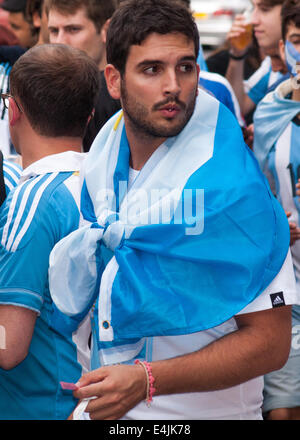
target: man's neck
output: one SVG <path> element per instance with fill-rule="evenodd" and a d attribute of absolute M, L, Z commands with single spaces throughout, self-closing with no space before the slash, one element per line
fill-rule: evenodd
<path fill-rule="evenodd" d="M 99 61 L 98 66 L 98 67 L 100 71 L 104 71 L 105 67 L 107 63 L 106 56 L 105 56 Z"/>
<path fill-rule="evenodd" d="M 135 170 L 141 170 L 145 164 L 152 155 L 156 150 L 165 140 L 165 138 L 154 137 L 131 129 L 131 125 L 129 121 L 126 121 L 126 117 L 124 114 L 125 121 L 126 133 L 130 149 L 131 156 L 130 157 L 130 166 Z"/>
<path fill-rule="evenodd" d="M 31 164 L 47 156 L 62 153 L 67 151 L 82 152 L 82 138 L 53 138 L 39 137 L 36 141 L 32 141 L 28 149 L 24 144 L 20 150 L 22 158 L 22 163 L 23 169 L 27 168 Z"/>

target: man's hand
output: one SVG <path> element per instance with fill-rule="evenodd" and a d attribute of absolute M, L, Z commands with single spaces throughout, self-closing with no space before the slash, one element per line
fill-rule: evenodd
<path fill-rule="evenodd" d="M 246 143 L 251 150 L 253 149 L 254 131 L 254 124 L 252 124 L 247 127 L 245 127 L 242 129 L 245 143 Z"/>
<path fill-rule="evenodd" d="M 290 232 L 290 246 L 292 246 L 299 238 L 300 240 L 300 229 L 297 225 L 297 224 L 293 222 L 289 222 Z M 287 212 L 286 214 L 289 219 L 291 216 L 291 212 Z"/>
<path fill-rule="evenodd" d="M 97 396 L 98 397 L 90 401 L 85 411 L 89 413 L 91 419 L 112 420 L 119 419 L 140 402 L 146 398 L 147 386 L 146 374 L 141 365 L 115 365 L 114 366 L 104 367 L 83 375 L 77 384 L 78 390 L 74 391 L 74 397 L 81 399 Z"/>
<path fill-rule="evenodd" d="M 234 20 L 231 28 L 227 35 L 227 40 L 229 43 L 231 52 L 236 56 L 243 56 L 250 46 L 252 42 L 252 38 L 246 36 L 249 34 L 249 29 L 247 29 L 247 24 L 245 17 L 241 14 L 237 14 Z M 244 47 L 242 48 L 239 42 L 241 39 L 244 40 Z M 247 39 L 249 42 L 247 45 Z"/>

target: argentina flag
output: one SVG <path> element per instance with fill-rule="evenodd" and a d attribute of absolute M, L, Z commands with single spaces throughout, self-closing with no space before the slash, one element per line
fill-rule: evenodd
<path fill-rule="evenodd" d="M 154 153 L 144 166 L 131 186 L 128 187 L 130 153 L 122 111 L 110 119 L 97 136 L 84 164 L 81 206 L 84 221 L 81 228 L 66 237 L 55 246 L 50 258 L 49 282 L 52 298 L 59 310 L 75 319 L 86 314 L 93 304 L 97 305 L 96 334 L 98 348 L 128 346 L 129 355 L 124 355 L 124 361 L 137 354 L 137 347 L 142 337 L 189 334 L 217 326 L 241 311 L 267 287 L 280 270 L 289 249 L 289 226 L 284 212 L 272 194 L 253 154 L 244 143 L 240 127 L 231 112 L 206 92 L 199 90 L 194 114 L 178 136 L 166 140 Z"/>
<path fill-rule="evenodd" d="M 255 128 L 254 137 L 254 143 L 253 150 L 256 157 L 262 170 L 264 170 L 267 158 L 271 150 L 275 143 L 285 130 L 290 121 L 300 112 L 300 102 L 285 98 L 293 91 L 293 86 L 292 81 L 289 79 L 279 85 L 276 90 L 268 94 L 258 105 L 254 115 L 254 124 Z"/>

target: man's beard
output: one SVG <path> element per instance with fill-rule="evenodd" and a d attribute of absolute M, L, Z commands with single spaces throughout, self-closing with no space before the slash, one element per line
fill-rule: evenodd
<path fill-rule="evenodd" d="M 178 99 L 177 97 L 171 96 L 153 106 L 152 110 L 157 111 L 162 107 L 169 103 L 173 103 L 180 107 L 183 117 L 179 118 L 176 124 L 171 126 L 165 126 L 152 122 L 149 110 L 142 104 L 135 99 L 135 97 L 128 95 L 124 78 L 121 82 L 121 97 L 122 107 L 130 122 L 132 129 L 141 135 L 158 138 L 166 138 L 176 136 L 181 132 L 190 119 L 194 111 L 197 93 L 196 90 L 194 96 L 187 105 Z"/>

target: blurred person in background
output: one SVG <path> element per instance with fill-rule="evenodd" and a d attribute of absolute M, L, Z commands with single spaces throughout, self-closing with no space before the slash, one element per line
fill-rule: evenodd
<path fill-rule="evenodd" d="M 44 0 L 6 0 L 3 4 L 5 8 L 9 8 L 17 12 L 9 12 L 9 17 L 14 17 L 14 13 L 21 21 L 21 16 L 24 23 L 24 29 L 27 29 L 30 36 L 30 44 L 41 44 L 49 42 L 48 36 L 47 15 L 46 17 Z M 1 93 L 9 93 L 9 77 L 11 69 L 16 60 L 28 49 L 27 47 L 15 46 L 11 47 L 0 47 L 0 57 L 2 61 L 0 65 L 0 71 Z M 1 135 L 0 150 L 4 153 L 5 157 L 9 156 L 15 161 L 20 163 L 20 159 L 16 153 L 15 149 L 11 141 L 8 126 L 8 111 L 1 101 L 0 106 L 0 131 Z"/>
<path fill-rule="evenodd" d="M 282 205 L 289 218 L 290 224 L 290 243 L 298 291 L 300 292 L 300 204 L 296 195 L 297 191 L 296 184 L 299 178 L 300 162 L 300 0 L 286 0 L 283 5 L 281 14 L 282 26 L 282 39 L 279 44 L 281 56 L 287 67 L 290 78 L 279 85 L 258 104 L 254 117 L 254 152 L 262 169 L 265 173 L 276 196 Z M 300 420 L 300 351 L 299 340 L 300 318 L 300 309 L 299 305 L 294 305 L 292 311 L 292 340 L 291 349 L 288 361 L 282 369 L 270 373 L 265 376 L 264 397 L 263 410 L 266 418 L 272 420 Z"/>
<path fill-rule="evenodd" d="M 12 31 L 8 21 L 8 17 L 9 13 L 2 8 L 1 7 L 2 2 L 3 4 L 3 0 L 0 0 L 0 46 L 5 45 L 17 45 L 18 43 L 17 39 Z"/>
<path fill-rule="evenodd" d="M 275 70 L 273 70 L 272 59 L 273 55 L 279 55 L 279 42 L 281 38 L 280 14 L 282 5 L 284 0 L 252 0 L 253 8 L 250 18 L 246 19 L 243 15 L 237 15 L 230 31 L 227 37 L 230 47 L 229 55 L 230 59 L 226 75 L 234 90 L 241 107 L 242 113 L 245 116 L 254 110 L 259 101 L 266 95 L 270 86 L 276 82 L 286 71 L 284 63 L 276 64 Z M 264 58 L 259 68 L 248 80 L 244 81 L 244 69 L 245 59 L 252 42 L 252 32 L 254 32 L 259 48 Z"/>
<path fill-rule="evenodd" d="M 0 418 L 6 420 L 50 420 L 65 419 L 76 405 L 76 401 L 69 392 L 61 387 L 60 382 L 70 378 L 75 381 L 89 368 L 89 355 L 88 340 L 90 333 L 89 318 L 81 323 L 78 330 L 73 330 L 74 323 L 56 309 L 51 300 L 48 283 L 49 256 L 54 244 L 79 226 L 79 216 L 80 182 L 79 171 L 85 156 L 82 152 L 82 141 L 88 122 L 92 115 L 99 88 L 99 71 L 94 61 L 83 52 L 64 45 L 36 45 L 19 58 L 13 66 L 10 78 L 11 84 L 11 95 L 1 95 L 9 109 L 9 125 L 12 139 L 17 151 L 22 157 L 23 170 L 19 184 L 7 197 L 1 209 L 0 230 L 0 322 L 6 331 L 6 346 L 0 353 Z"/>
<path fill-rule="evenodd" d="M 210 93 L 230 109 L 237 119 L 241 127 L 245 126 L 245 122 L 242 116 L 240 109 L 239 103 L 235 95 L 235 93 L 227 79 L 223 76 L 214 72 L 209 71 L 204 57 L 204 53 L 201 44 L 201 38 L 200 36 L 199 49 L 199 56 L 198 54 L 197 62 L 200 68 L 199 84 L 202 88 Z M 194 13 L 191 9 L 191 0 L 179 0 L 182 4 L 188 8 L 191 13 Z"/>
<path fill-rule="evenodd" d="M 48 21 L 45 4 L 44 0 L 27 0 L 26 10 L 25 14 L 28 21 L 31 25 L 34 31 L 37 36 L 37 40 L 36 44 L 45 44 L 49 43 Z"/>
<path fill-rule="evenodd" d="M 18 40 L 19 45 L 24 48 L 30 48 L 36 43 L 37 39 L 33 28 L 31 24 L 27 19 L 26 14 L 26 8 L 27 0 L 4 0 L 0 7 L 9 12 L 8 19 L 11 27 L 15 35 Z"/>
<path fill-rule="evenodd" d="M 99 68 L 101 85 L 93 119 L 90 122 L 84 140 L 84 151 L 88 151 L 93 141 L 100 129 L 110 117 L 120 109 L 120 104 L 119 100 L 114 100 L 108 93 L 103 71 L 106 65 L 106 34 L 109 21 L 117 6 L 117 0 L 46 0 L 46 7 L 48 18 L 49 39 L 50 43 L 55 43 L 66 44 L 84 51 L 95 61 Z"/>

